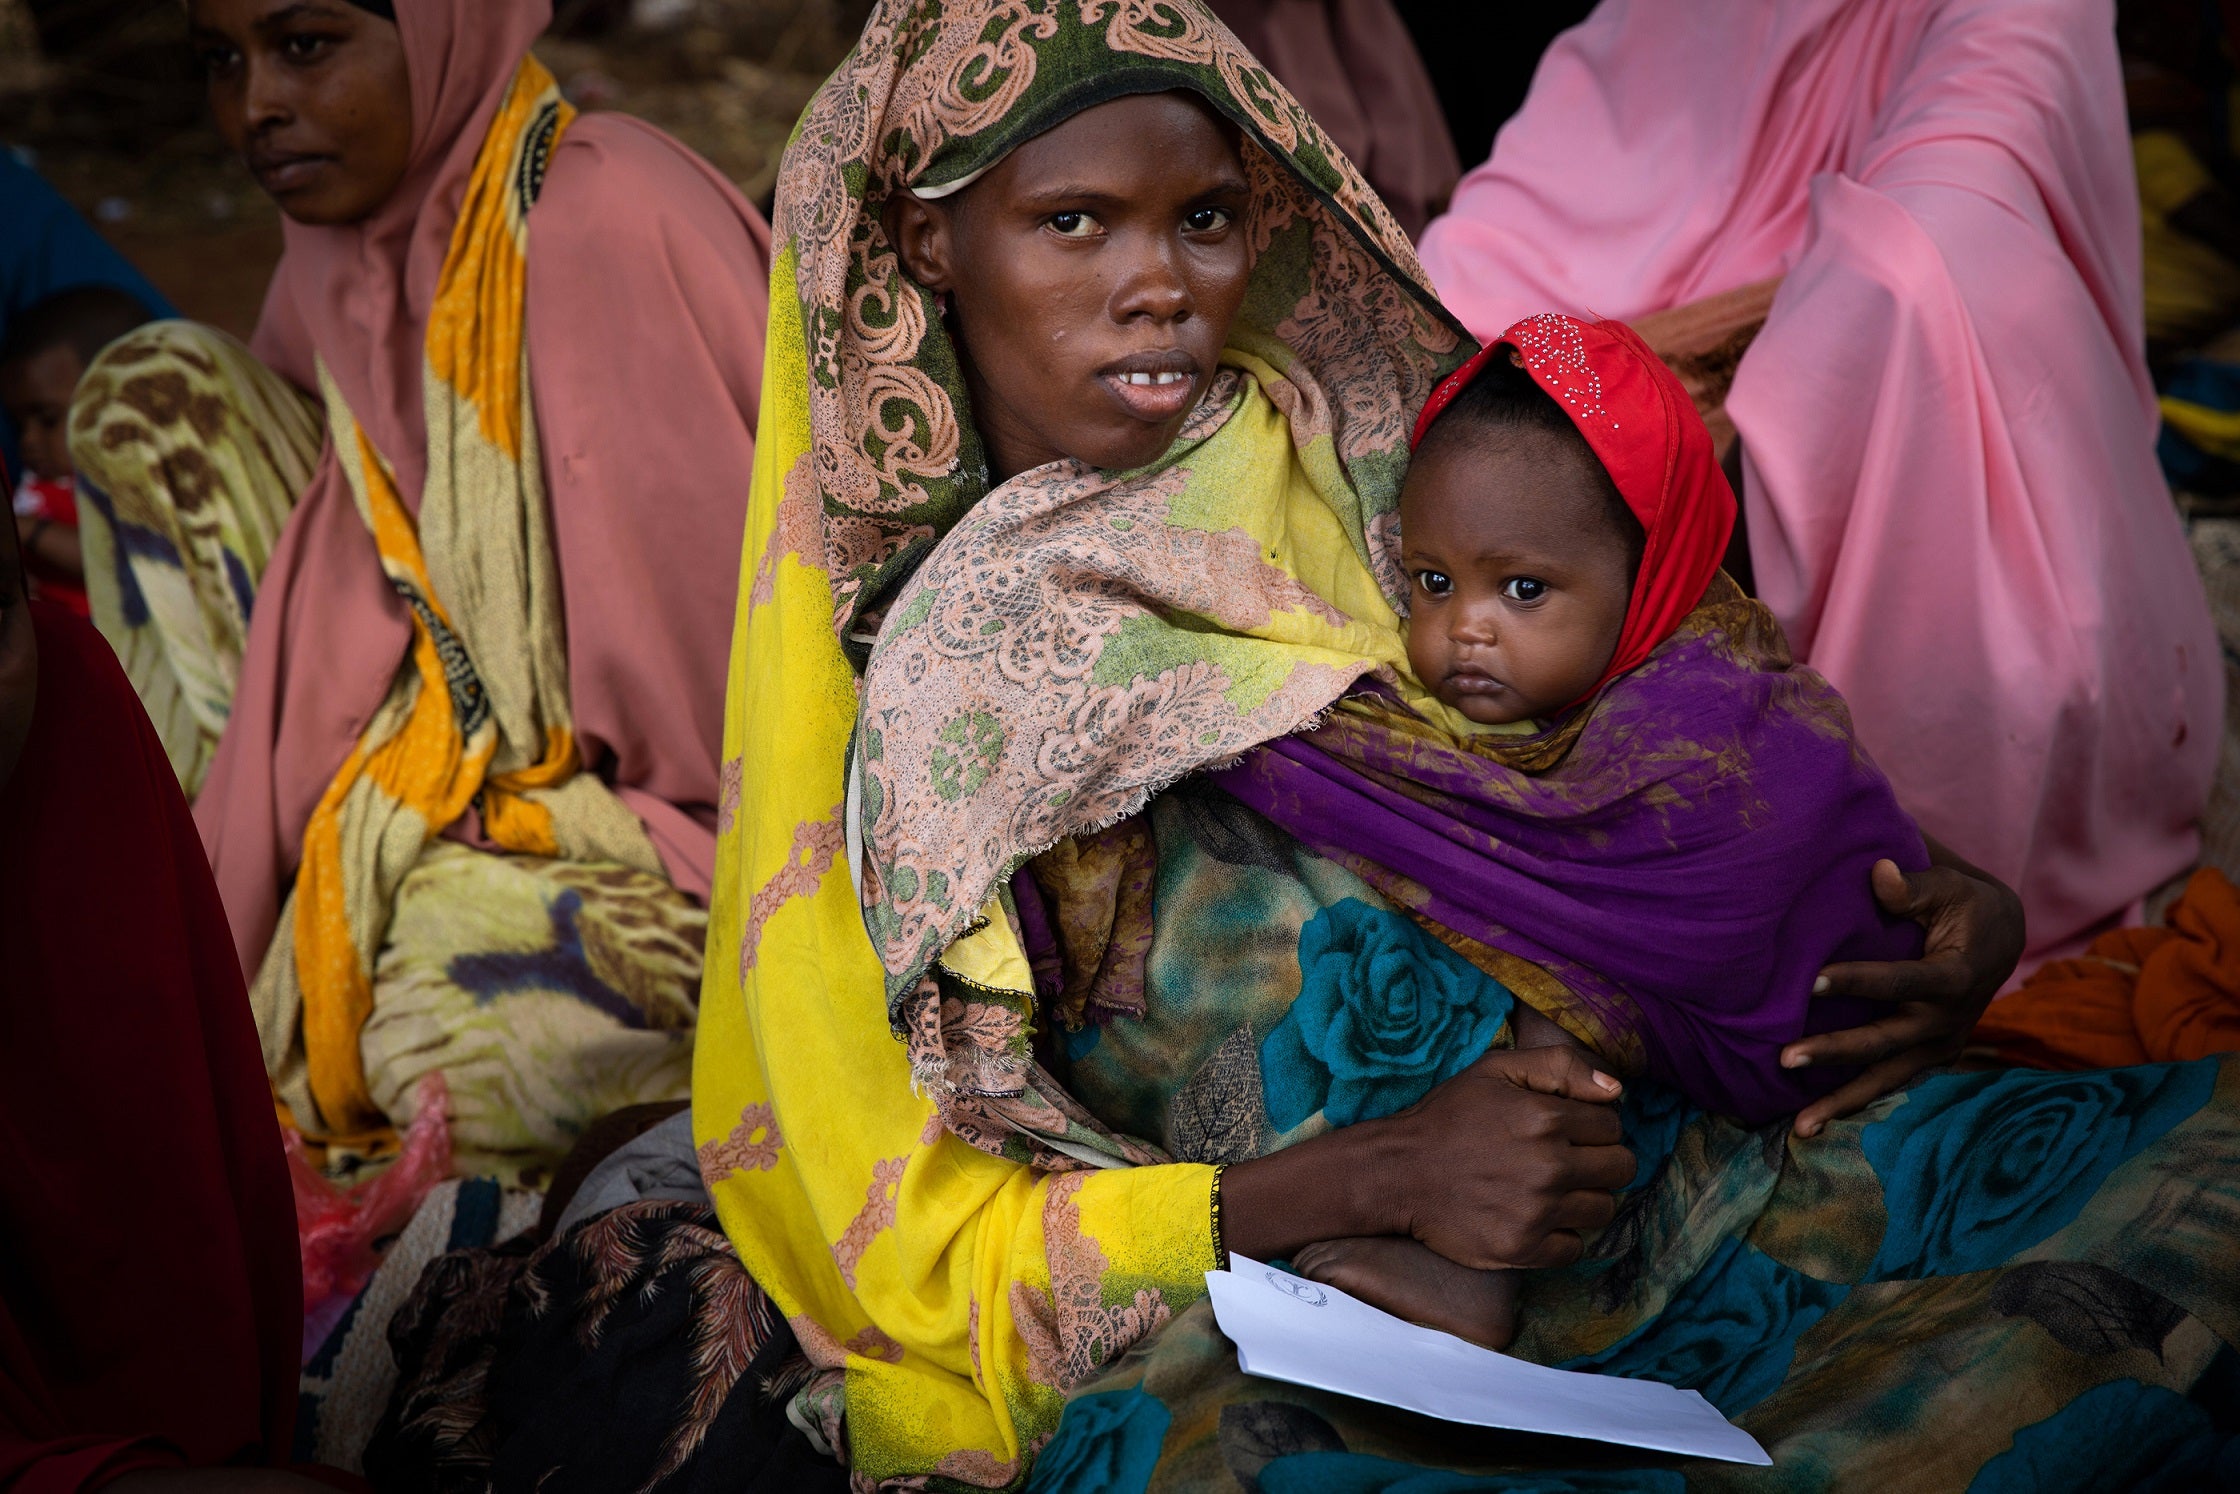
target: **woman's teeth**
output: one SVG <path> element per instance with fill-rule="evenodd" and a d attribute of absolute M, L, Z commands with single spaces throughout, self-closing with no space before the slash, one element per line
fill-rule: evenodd
<path fill-rule="evenodd" d="M 1122 381 L 1134 386 L 1164 386 L 1186 381 L 1190 375 L 1178 372 L 1168 372 L 1150 373 L 1136 372 L 1121 375 Z"/>

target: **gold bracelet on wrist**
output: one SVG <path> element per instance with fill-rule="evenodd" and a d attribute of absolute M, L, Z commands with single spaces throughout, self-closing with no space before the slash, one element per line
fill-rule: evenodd
<path fill-rule="evenodd" d="M 1213 1252 L 1216 1262 L 1216 1269 L 1225 1270 L 1229 1268 L 1229 1259 L 1224 1240 L 1222 1213 L 1222 1178 L 1228 1164 L 1217 1164 L 1214 1169 L 1210 1192 L 1211 1236 Z"/>

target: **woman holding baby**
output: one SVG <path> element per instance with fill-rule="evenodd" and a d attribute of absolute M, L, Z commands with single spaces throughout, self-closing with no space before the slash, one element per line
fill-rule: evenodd
<path fill-rule="evenodd" d="M 1273 1259 L 1531 1359 L 1693 1385 L 1763 1441 L 1782 1470 L 2029 1479 L 2035 1467 L 2209 1466 L 2209 1413 L 2189 1402 L 2239 1325 L 2229 1251 L 2232 1084 L 2217 1063 L 2081 1076 L 1916 1074 L 1944 1056 L 2020 951 L 2012 897 L 1920 840 L 1819 677 L 1794 667 L 1770 618 L 1715 574 L 1735 505 L 1684 392 L 1624 329 L 1558 318 L 1520 324 L 1476 357 L 1379 204 L 1296 104 L 1196 6 L 884 6 L 803 118 L 780 181 L 770 367 L 741 579 L 725 743 L 743 790 L 722 834 L 693 1100 L 701 1167 L 740 1262 L 806 1355 L 792 1414 L 868 1483 L 929 1478 L 989 1487 L 1376 1489 L 1432 1468 L 1567 1487 L 1719 1484 L 1719 1466 L 1534 1448 L 1239 1374 L 1203 1296 L 1226 1251 Z M 2051 1304 L 2089 1281 L 2100 1295 L 2090 1335 Z M 1899 1020 L 1829 998 L 1920 997 Z M 648 1211 L 639 1246 L 693 1224 Z"/>
<path fill-rule="evenodd" d="M 1342 1490 L 1526 1476 L 1556 1487 L 1716 1485 L 1721 1466 L 1525 1446 L 1242 1375 L 1204 1299 L 1226 1252 L 1280 1259 L 1402 1313 L 1542 1361 L 1697 1387 L 1799 1476 L 2031 1482 L 2036 1469 L 2204 1471 L 2218 1454 L 2206 1398 L 2240 1329 L 2233 1084 L 2218 1063 L 2084 1075 L 1936 1074 L 2022 947 L 2012 895 L 1918 837 L 1822 680 L 1793 666 L 1770 618 L 1716 573 L 1735 507 L 1686 396 L 1624 328 L 1561 318 L 1520 323 L 1481 352 L 1432 295 L 1404 235 L 1323 131 L 1195 1 L 884 3 L 801 121 L 780 180 L 769 311 L 730 287 L 764 252 L 751 221 L 632 126 L 572 120 L 524 49 L 543 8 L 509 4 L 487 29 L 442 2 L 194 0 L 218 98 L 296 222 L 256 359 L 178 331 L 110 353 L 79 405 L 80 464 L 117 506 L 115 632 L 140 687 L 210 707 L 217 747 L 199 810 L 257 986 L 269 1060 L 301 1126 L 370 1146 L 395 1097 L 367 1090 L 384 1037 L 473 1028 L 514 972 L 584 965 L 573 990 L 641 993 L 646 945 L 587 937 L 600 907 L 682 905 L 692 807 L 718 810 L 692 1109 L 712 1210 L 670 1200 L 612 1210 L 543 1248 L 508 1326 L 646 1346 L 641 1315 L 692 1303 L 687 1331 L 663 1331 L 644 1480 L 713 1478 L 727 1409 L 769 1393 L 862 1484 Z M 684 497 L 752 463 L 720 759 L 669 775 L 644 713 L 713 703 L 707 613 L 672 576 L 703 578 L 714 511 Z M 134 378 L 182 374 L 214 424 L 267 436 L 214 531 L 175 479 L 214 439 L 169 428 Z M 414 117 L 353 155 L 315 132 L 316 71 L 366 46 Z M 653 346 L 711 403 L 679 406 L 580 361 Z M 667 182 L 661 246 L 597 247 L 633 215 L 585 210 L 640 180 Z M 665 555 L 604 547 L 622 474 Z M 645 1263 L 692 1262 L 683 1297 L 615 1288 Z M 610 286 L 643 282 L 680 322 L 658 337 Z M 731 444 L 662 442 L 652 405 Z"/>

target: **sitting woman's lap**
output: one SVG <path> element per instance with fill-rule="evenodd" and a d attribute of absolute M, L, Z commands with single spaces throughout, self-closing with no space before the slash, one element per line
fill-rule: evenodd
<path fill-rule="evenodd" d="M 1845 1486 L 1885 1478 L 1944 1487 L 2040 1487 L 2045 1470 L 2193 1468 L 2219 1451 L 2211 1411 L 2187 1404 L 2198 1386 L 2211 1393 L 2240 1367 L 2240 1190 L 2240 1066 L 2208 1062 L 2062 1075 L 2016 1070 L 1936 1074 L 1805 1140 L 1780 1120 L 1752 1130 L 1694 1109 L 1672 1091 L 1636 1081 L 1623 1107 L 1639 1170 L 1617 1216 L 1576 1266 L 1527 1276 L 1512 1353 L 1543 1363 L 1663 1380 L 1696 1389 L 1760 1439 L 1785 1471 L 1817 1465 Z M 1069 1038 L 1068 1084 L 1108 1121 L 1136 1126 L 1178 1154 L 1222 1161 L 1230 1109 L 1250 1110 L 1255 1151 L 1400 1107 L 1447 1070 L 1511 1040 L 1480 1022 L 1513 999 L 1340 869 L 1217 791 L 1185 785 L 1145 814 L 1156 869 L 1142 1017 L 1091 1020 Z M 1048 1487 L 1181 1488 L 1252 1472 L 1262 1489 L 1381 1489 L 1413 1467 L 1499 1474 L 1633 1468 L 1631 1488 L 1661 1468 L 1692 1485 L 1748 1481 L 1742 1469 L 1497 1436 L 1243 1375 L 1202 1302 L 1075 1391 L 1037 1475 Z M 1041 874 L 1059 928 L 1083 926 L 1062 877 Z"/>
<path fill-rule="evenodd" d="M 1814 1468 L 1828 1484 L 2024 1488 L 2210 1478 L 2240 1383 L 2240 1157 L 2240 1066 L 2213 1061 L 2077 1074 L 2005 1070 L 1935 1074 L 1806 1140 L 1778 1122 L 1753 1130 L 1695 1110 L 1671 1091 L 1637 1082 L 1623 1104 L 1638 1173 L 1617 1217 L 1573 1267 L 1528 1275 L 1513 1352 L 1541 1363 L 1663 1380 L 1696 1389 L 1763 1442 L 1785 1476 Z M 1150 898 L 1090 908 L 1129 877 L 1072 877 L 1064 856 L 1039 864 L 1033 879 L 1057 929 L 1102 926 L 1115 946 L 1141 939 L 1139 1016 L 1116 1014 L 1118 962 L 1061 949 L 1063 966 L 1100 974 L 1051 1013 L 1060 1073 L 1099 1118 L 1190 1159 L 1235 1161 L 1407 1103 L 1441 1071 L 1505 1043 L 1514 996 L 1437 944 L 1357 880 L 1218 791 L 1187 784 L 1112 831 L 1104 848 L 1148 872 Z M 1754 1470 L 1468 1429 L 1243 1374 L 1203 1301 L 1071 1390 L 1064 1420 L 1038 1461 L 1031 1488 L 1130 1490 L 1238 1486 L 1266 1490 L 1458 1489 L 1531 1475 L 1563 1489 L 1725 1487 L 1764 1479 Z M 511 1329 L 494 1347 L 496 1384 L 530 1347 Z M 732 1305 L 703 1301 L 701 1332 L 761 1293 L 744 1283 Z M 744 1418 L 767 1390 L 740 1383 L 721 1395 Z M 432 1321 L 474 1311 L 465 1295 L 422 1305 Z M 829 1407 L 830 1376 L 797 1418 L 813 1425 Z M 614 1290 L 592 1284 L 568 1311 L 592 1310 Z M 540 1430 L 507 1431 L 581 1462 Z M 1392 1056 L 1444 1048 L 1428 1070 Z M 694 1353 L 682 1335 L 646 1364 Z M 1416 989 L 1389 989 L 1402 956 Z M 606 1234 L 620 1240 L 643 1228 L 616 1217 Z"/>
<path fill-rule="evenodd" d="M 411 1117 L 418 1080 L 433 1071 L 446 1077 L 456 1168 L 535 1183 L 588 1125 L 614 1108 L 687 1095 L 706 910 L 662 878 L 621 865 L 492 853 L 437 838 L 404 876 L 373 976 L 372 1005 L 359 1039 L 370 1094 L 399 1125 Z M 88 500 L 82 511 L 94 620 L 117 651 L 189 794 L 199 786 L 227 723 L 247 647 L 249 620 L 282 530 L 318 467 L 327 433 L 320 407 L 222 331 L 173 321 L 144 327 L 105 350 L 84 379 L 72 413 L 73 453 Z M 289 1052 L 298 1014 L 249 969 L 266 1054 Z M 300 1049 L 274 1071 L 283 1093 L 301 1072 Z"/>
<path fill-rule="evenodd" d="M 1775 1125 L 1751 1132 L 1637 1092 L 1627 1116 L 1645 1179 L 1577 1266 L 1528 1278 L 1516 1353 L 1543 1363 L 1658 1379 L 1696 1389 L 1766 1445 L 1784 1479 L 1813 1470 L 1827 1485 L 2005 1489 L 2207 1487 L 2240 1462 L 2227 1445 L 2240 1390 L 2240 1255 L 2230 1245 L 2240 1224 L 2240 1067 L 2218 1061 L 2079 1074 L 2002 1071 L 1935 1075 L 1806 1141 Z M 1202 1303 L 1076 1393 L 1037 1469 L 1037 1486 L 1119 1489 L 1222 1487 L 1225 1475 L 1270 1490 L 1475 1489 L 1534 1474 L 1563 1489 L 1757 1486 L 1756 1470 L 1476 1431 L 1244 1375 Z M 1408 1483 L 1428 1467 L 1464 1476 Z"/>

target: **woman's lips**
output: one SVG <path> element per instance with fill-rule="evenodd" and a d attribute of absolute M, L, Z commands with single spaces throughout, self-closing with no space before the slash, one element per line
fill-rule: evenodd
<path fill-rule="evenodd" d="M 1191 409 L 1202 389 L 1199 359 L 1180 347 L 1142 349 L 1108 364 L 1097 374 L 1118 404 L 1134 418 L 1153 425 L 1168 423 Z"/>
<path fill-rule="evenodd" d="M 332 163 L 332 157 L 320 155 L 273 156 L 250 162 L 252 173 L 267 193 L 278 198 L 314 185 L 319 175 Z"/>
<path fill-rule="evenodd" d="M 1105 371 L 1099 377 L 1118 402 L 1133 416 L 1148 423 L 1162 423 L 1188 411 L 1194 400 L 1198 381 L 1194 374 L 1177 370 L 1143 371 Z"/>

